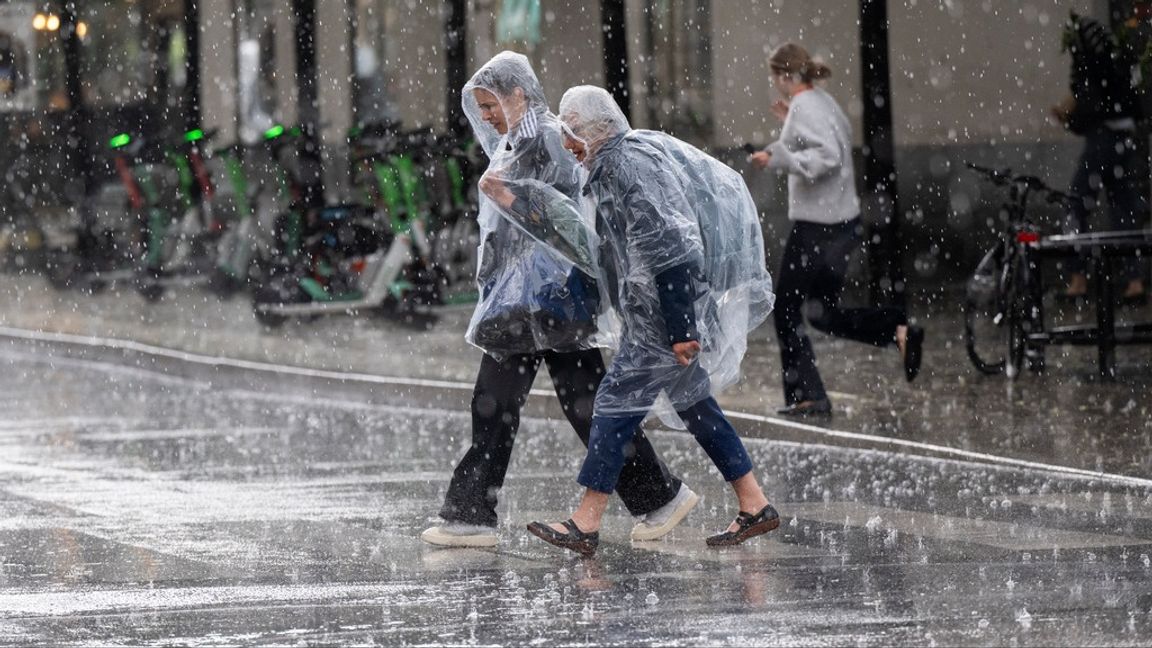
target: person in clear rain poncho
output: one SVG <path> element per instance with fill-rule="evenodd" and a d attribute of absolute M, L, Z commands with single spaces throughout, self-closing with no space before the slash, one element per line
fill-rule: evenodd
<path fill-rule="evenodd" d="M 424 541 L 441 546 L 491 546 L 496 543 L 497 499 L 509 462 L 521 410 L 542 361 L 547 364 L 562 408 L 583 443 L 589 442 L 593 399 L 604 373 L 597 319 L 598 303 L 594 232 L 586 225 L 577 200 L 586 172 L 564 148 L 560 123 L 547 107 L 541 85 L 525 56 L 504 51 L 485 64 L 461 91 L 465 114 L 491 162 L 479 181 L 481 246 L 477 279 L 481 295 L 465 337 L 484 351 L 472 401 L 472 445 L 455 469 L 440 515 L 445 522 L 422 532 Z M 619 493 L 629 511 L 640 519 L 633 529 L 634 540 L 654 540 L 678 524 L 700 498 L 668 470 L 636 425 L 632 450 L 622 472 Z"/>
<path fill-rule="evenodd" d="M 597 548 L 600 522 L 610 494 L 617 485 L 626 448 L 636 427 L 665 396 L 738 496 L 741 513 L 727 530 L 708 539 L 709 546 L 737 544 L 778 527 L 779 518 L 752 474 L 752 463 L 739 437 L 713 398 L 714 391 L 737 380 L 748 333 L 770 314 L 773 299 L 757 212 L 740 175 L 697 149 L 661 132 L 633 131 L 611 96 L 604 89 L 582 86 L 568 90 L 561 102 L 560 116 L 565 128 L 565 146 L 591 171 L 585 192 L 594 206 L 602 289 L 623 323 L 619 344 L 608 373 L 596 394 L 591 442 L 577 481 L 587 489 L 577 511 L 563 524 L 530 523 L 530 532 L 555 545 L 590 555 Z"/>

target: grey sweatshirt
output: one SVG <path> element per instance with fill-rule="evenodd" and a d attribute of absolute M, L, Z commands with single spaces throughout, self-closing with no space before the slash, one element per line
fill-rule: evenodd
<path fill-rule="evenodd" d="M 779 140 L 766 148 L 771 154 L 769 167 L 783 169 L 789 173 L 789 220 L 833 224 L 850 220 L 859 215 L 859 203 L 856 190 L 851 148 L 851 126 L 846 116 L 834 99 L 822 89 L 814 88 L 793 97 Z"/>

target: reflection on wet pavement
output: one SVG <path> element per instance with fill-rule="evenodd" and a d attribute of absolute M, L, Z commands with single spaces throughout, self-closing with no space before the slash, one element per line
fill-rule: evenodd
<path fill-rule="evenodd" d="M 709 550 L 702 538 L 726 524 L 735 512 L 719 476 L 686 434 L 655 431 L 652 436 L 667 461 L 706 499 L 665 542 L 629 543 L 630 518 L 614 503 L 598 557 L 582 560 L 542 544 L 522 530 L 527 520 L 570 510 L 581 446 L 562 421 L 525 417 L 501 503 L 500 546 L 495 550 L 446 550 L 425 546 L 416 538 L 437 510 L 453 464 L 468 443 L 469 415 L 417 395 L 380 403 L 322 381 L 305 388 L 254 371 L 184 376 L 76 356 L 64 349 L 1 347 L 0 498 L 0 643 L 69 645 L 526 644 L 955 645 L 1144 644 L 1152 626 L 1152 484 L 1074 477 L 1041 471 L 768 439 L 749 439 L 749 450 L 785 522 L 775 534 L 735 549 Z"/>

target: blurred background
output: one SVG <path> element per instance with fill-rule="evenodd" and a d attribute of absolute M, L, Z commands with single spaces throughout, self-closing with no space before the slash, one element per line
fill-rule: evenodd
<path fill-rule="evenodd" d="M 327 203 L 346 201 L 354 195 L 347 133 L 359 124 L 388 122 L 464 135 L 458 92 L 472 71 L 500 49 L 520 50 L 531 58 L 554 105 L 566 88 L 583 82 L 611 87 L 636 127 L 663 129 L 699 145 L 746 172 L 741 145 L 770 143 L 780 124 L 767 111 L 773 97 L 767 65 L 769 51 L 788 40 L 801 43 L 834 70 L 826 86 L 853 118 L 865 212 L 881 250 L 876 282 L 906 275 L 910 284 L 947 282 L 968 273 L 994 231 L 987 224 L 1000 202 L 963 169 L 962 160 L 1026 170 L 1061 186 L 1068 184 L 1078 140 L 1050 119 L 1047 109 L 1068 94 L 1069 55 L 1061 49 L 1061 34 L 1071 11 L 1094 17 L 1141 48 L 1148 20 L 1132 20 L 1143 4 L 1122 0 L 1035 0 L 1013 3 L 950 0 L 852 1 L 607 0 L 582 2 L 542 0 L 88 0 L 71 3 L 4 0 L 0 5 L 0 167 L 21 169 L 22 203 L 45 216 L 101 199 L 99 188 L 115 176 L 106 143 L 112 135 L 129 129 L 155 139 L 197 128 L 217 131 L 217 142 L 254 142 L 273 124 L 302 124 Z M 787 232 L 784 180 L 765 173 L 745 173 L 763 214 L 770 259 Z"/>

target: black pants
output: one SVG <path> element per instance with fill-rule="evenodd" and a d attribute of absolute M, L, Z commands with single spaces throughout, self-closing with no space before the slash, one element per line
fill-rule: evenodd
<path fill-rule="evenodd" d="M 842 308 L 839 303 L 849 258 L 861 241 L 862 227 L 859 218 L 841 224 L 823 225 L 807 222 L 796 222 L 788 238 L 776 287 L 775 323 L 781 354 L 784 392 L 787 404 L 827 398 L 810 341 L 805 329 L 805 317 L 814 328 L 831 335 L 882 347 L 894 342 L 896 328 L 907 321 L 903 311 L 895 308 Z"/>
<path fill-rule="evenodd" d="M 1148 226 L 1149 204 L 1140 191 L 1141 184 L 1133 175 L 1139 168 L 1135 146 L 1134 134 L 1101 129 L 1085 136 L 1084 148 L 1078 160 L 1070 191 L 1074 198 L 1064 229 L 1066 234 L 1077 234 L 1085 231 L 1090 216 L 1097 206 L 1097 199 L 1102 188 L 1106 192 L 1112 231 L 1138 230 Z M 1130 258 L 1117 261 L 1118 275 L 1126 281 L 1143 278 L 1143 269 L 1139 259 Z M 1071 271 L 1083 273 L 1085 264 L 1083 257 L 1074 257 L 1067 264 Z"/>
<path fill-rule="evenodd" d="M 497 495 L 503 485 L 519 423 L 520 413 L 542 361 L 547 364 L 556 392 L 566 416 L 586 447 L 589 439 L 595 394 L 606 370 L 599 349 L 585 351 L 566 353 L 550 352 L 512 356 L 501 362 L 485 354 L 482 360 L 472 401 L 473 433 L 472 445 L 455 469 L 440 515 L 446 521 L 488 526 L 496 526 Z M 616 489 L 631 515 L 641 515 L 653 511 L 673 500 L 680 487 L 681 481 L 671 474 L 638 427 Z"/>

